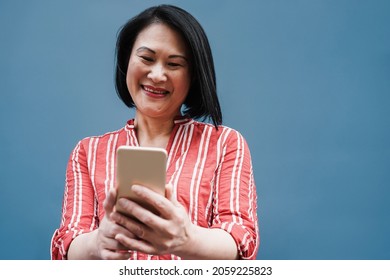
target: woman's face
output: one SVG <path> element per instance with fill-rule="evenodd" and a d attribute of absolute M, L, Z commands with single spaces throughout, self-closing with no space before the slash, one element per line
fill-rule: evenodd
<path fill-rule="evenodd" d="M 137 37 L 131 53 L 128 66 L 126 79 L 127 87 L 135 104 L 138 116 L 140 114 L 146 117 L 159 118 L 162 120 L 172 118 L 180 114 L 180 109 L 188 93 L 190 85 L 190 64 L 188 52 L 184 41 L 179 33 L 164 24 L 158 23 L 154 23 L 142 30 Z"/>

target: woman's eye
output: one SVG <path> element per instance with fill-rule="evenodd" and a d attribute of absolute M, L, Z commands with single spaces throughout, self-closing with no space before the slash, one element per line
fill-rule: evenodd
<path fill-rule="evenodd" d="M 153 62 L 153 58 L 146 56 L 140 56 L 142 60 L 149 62 Z"/>
<path fill-rule="evenodd" d="M 182 65 L 178 63 L 176 63 L 171 62 L 167 64 L 172 67 L 178 67 Z"/>

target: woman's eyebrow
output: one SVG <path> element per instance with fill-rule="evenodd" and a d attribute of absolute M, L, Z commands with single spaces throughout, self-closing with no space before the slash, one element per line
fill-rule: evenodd
<path fill-rule="evenodd" d="M 154 53 L 153 54 L 157 53 L 155 51 L 145 46 L 143 46 L 139 47 L 136 51 L 136 52 L 147 51 Z"/>
<path fill-rule="evenodd" d="M 187 61 L 189 60 L 185 57 L 187 56 L 181 55 L 171 55 L 167 57 L 172 58 L 180 58 L 186 61 Z"/>

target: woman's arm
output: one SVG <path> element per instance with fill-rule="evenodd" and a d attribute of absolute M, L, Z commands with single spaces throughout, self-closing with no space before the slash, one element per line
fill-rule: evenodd
<path fill-rule="evenodd" d="M 127 249 L 123 252 L 125 248 L 112 237 L 119 232 L 125 235 L 132 235 L 127 230 L 110 220 L 109 215 L 113 210 L 116 195 L 116 191 L 113 189 L 108 192 L 103 205 L 106 214 L 100 221 L 98 217 L 98 207 L 96 194 L 90 178 L 90 171 L 88 165 L 88 148 L 91 144 L 89 137 L 78 143 L 71 154 L 68 162 L 66 174 L 66 181 L 64 194 L 61 226 L 55 232 L 52 239 L 52 259 L 119 259 L 128 258 L 128 254 Z"/>
<path fill-rule="evenodd" d="M 77 144 L 70 155 L 67 166 L 66 173 L 65 188 L 63 198 L 61 223 L 59 228 L 54 233 L 51 244 L 51 259 L 67 259 L 69 246 L 74 239 L 81 234 L 85 234 L 95 229 L 98 223 L 98 219 L 94 202 L 95 198 L 94 191 L 90 177 L 87 157 L 87 148 L 89 143 L 89 139 L 84 139 Z"/>

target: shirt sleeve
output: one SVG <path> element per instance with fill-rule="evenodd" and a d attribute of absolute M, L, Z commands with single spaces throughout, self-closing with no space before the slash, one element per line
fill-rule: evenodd
<path fill-rule="evenodd" d="M 97 221 L 95 192 L 90 179 L 87 161 L 87 155 L 83 143 L 88 141 L 88 138 L 79 142 L 74 149 L 70 156 L 67 167 L 62 209 L 62 217 L 60 227 L 54 233 L 51 242 L 51 259 L 67 259 L 67 253 L 70 245 L 74 238 L 81 234 L 89 232 L 98 227 Z"/>
<path fill-rule="evenodd" d="M 255 259 L 259 246 L 260 239 L 259 234 L 257 212 L 257 197 L 250 152 L 247 144 L 245 140 L 239 132 L 232 130 L 223 146 L 222 158 L 217 171 L 215 183 L 215 198 L 213 206 L 213 222 L 211 228 L 219 228 L 225 230 L 232 236 L 236 243 L 240 258 L 243 259 Z"/>

